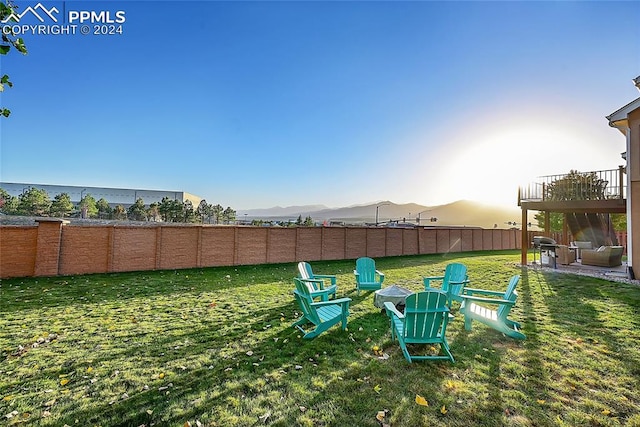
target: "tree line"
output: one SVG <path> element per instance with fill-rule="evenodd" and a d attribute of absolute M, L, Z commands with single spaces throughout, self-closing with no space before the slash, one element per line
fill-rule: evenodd
<path fill-rule="evenodd" d="M 66 217 L 143 221 L 156 221 L 190 223 L 229 224 L 236 221 L 236 211 L 230 207 L 224 208 L 219 204 L 214 205 L 202 200 L 196 208 L 190 200 L 184 202 L 164 197 L 160 203 L 145 204 L 142 198 L 138 198 L 135 203 L 127 208 L 120 204 L 113 207 L 103 198 L 96 201 L 94 197 L 89 194 L 84 195 L 77 204 L 73 203 L 68 193 L 60 193 L 51 200 L 46 190 L 31 187 L 18 196 L 12 196 L 5 190 L 0 187 L 0 213 L 8 215 Z"/>

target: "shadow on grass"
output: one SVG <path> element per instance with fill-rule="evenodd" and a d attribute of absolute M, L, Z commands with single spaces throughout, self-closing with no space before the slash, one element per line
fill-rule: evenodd
<path fill-rule="evenodd" d="M 640 328 L 640 287 L 577 275 L 545 273 L 543 278 L 553 292 L 555 297 L 544 299 L 556 326 L 568 332 L 572 338 L 593 343 L 605 343 L 611 355 L 619 355 L 619 359 L 636 378 L 640 378 L 640 361 L 634 352 L 627 351 L 631 348 L 637 349 L 636 345 L 630 343 L 628 333 L 636 333 Z"/>

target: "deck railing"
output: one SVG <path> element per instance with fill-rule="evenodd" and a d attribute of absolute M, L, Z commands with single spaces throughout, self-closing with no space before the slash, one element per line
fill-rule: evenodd
<path fill-rule="evenodd" d="M 624 183 L 625 168 L 621 166 L 617 169 L 605 170 L 582 173 L 576 172 L 560 175 L 551 175 L 538 177 L 536 181 L 520 187 L 518 197 L 518 201 L 551 201 L 574 200 L 593 200 L 624 199 L 626 189 Z"/>

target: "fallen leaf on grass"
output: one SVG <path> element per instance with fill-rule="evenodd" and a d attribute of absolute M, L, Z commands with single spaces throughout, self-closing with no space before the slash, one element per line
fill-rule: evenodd
<path fill-rule="evenodd" d="M 258 418 L 262 421 L 262 422 L 266 424 L 268 418 L 269 418 L 271 414 L 272 413 L 268 412 Z"/>
<path fill-rule="evenodd" d="M 427 400 L 423 397 L 417 394 L 416 393 L 415 401 L 418 405 L 425 406 L 429 406 Z"/>
<path fill-rule="evenodd" d="M 60 385 L 63 386 L 64 386 L 70 382 L 70 380 L 66 378 L 64 378 L 60 380 Z"/>
<path fill-rule="evenodd" d="M 601 413 L 606 416 L 610 415 L 611 413 L 612 412 L 608 409 L 603 409 Z"/>
<path fill-rule="evenodd" d="M 379 394 L 381 390 L 382 389 L 380 385 L 376 385 L 375 387 L 374 385 L 374 391 Z"/>
<path fill-rule="evenodd" d="M 537 399 L 537 403 L 541 405 L 542 405 L 546 403 L 546 401 L 542 399 Z"/>
<path fill-rule="evenodd" d="M 440 410 L 440 412 L 443 416 L 444 415 L 449 411 L 447 410 L 445 405 L 443 405 Z"/>

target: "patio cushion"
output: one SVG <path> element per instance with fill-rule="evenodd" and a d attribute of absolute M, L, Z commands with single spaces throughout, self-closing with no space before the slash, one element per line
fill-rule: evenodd
<path fill-rule="evenodd" d="M 614 267 L 622 264 L 622 257 L 624 249 L 623 246 L 605 246 L 603 250 L 586 250 L 582 250 L 582 265 L 590 265 L 608 267 Z"/>

